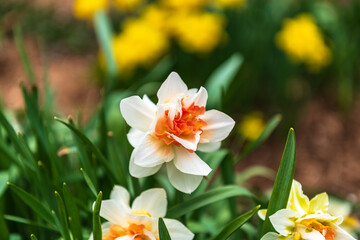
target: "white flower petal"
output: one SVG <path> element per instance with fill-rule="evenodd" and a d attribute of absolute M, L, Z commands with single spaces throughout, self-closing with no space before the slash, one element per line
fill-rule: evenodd
<path fill-rule="evenodd" d="M 295 224 L 295 219 L 301 216 L 300 214 L 292 210 L 288 209 L 283 209 L 278 211 L 274 214 L 269 217 L 271 222 L 273 226 L 277 232 L 284 236 L 287 236 L 292 233 L 293 228 L 294 230 Z"/>
<path fill-rule="evenodd" d="M 134 211 L 138 209 L 142 209 L 147 211 L 151 216 L 152 217 L 156 217 L 156 218 L 165 216 L 167 208 L 167 202 L 166 193 L 164 189 L 160 188 L 153 188 L 155 189 L 150 189 L 141 193 L 134 201 L 132 205 L 132 211 Z"/>
<path fill-rule="evenodd" d="M 318 231 L 314 230 L 309 230 L 306 226 L 299 224 L 298 226 L 297 224 L 296 231 L 299 232 L 301 235 L 302 239 L 307 240 L 326 240 L 324 236 Z"/>
<path fill-rule="evenodd" d="M 196 88 L 192 88 L 187 91 L 187 95 L 192 95 L 197 93 L 198 91 L 198 89 Z"/>
<path fill-rule="evenodd" d="M 161 86 L 157 93 L 158 101 L 160 103 L 164 103 L 169 101 L 173 98 L 182 93 L 186 93 L 188 89 L 186 85 L 180 77 L 176 72 L 172 72 Z"/>
<path fill-rule="evenodd" d="M 144 235 L 146 236 L 151 240 L 156 240 L 156 239 L 153 233 L 145 229 L 144 230 Z"/>
<path fill-rule="evenodd" d="M 157 228 L 157 226 L 153 226 L 155 221 L 154 220 L 155 218 L 150 217 L 146 215 L 126 214 L 128 215 L 125 218 L 127 222 L 130 226 L 130 224 L 144 225 L 146 229 L 152 230 L 153 228 Z"/>
<path fill-rule="evenodd" d="M 121 186 L 115 185 L 110 194 L 110 199 L 113 200 L 119 204 L 124 209 L 126 209 L 126 213 L 128 213 L 130 210 L 129 200 L 130 198 L 128 191 L 123 187 Z"/>
<path fill-rule="evenodd" d="M 294 239 L 292 235 L 288 236 L 289 237 L 284 237 L 279 234 L 272 232 L 270 232 L 266 234 L 259 240 L 292 240 Z"/>
<path fill-rule="evenodd" d="M 103 200 L 101 205 L 100 212 L 100 216 L 112 223 L 117 224 L 123 226 L 127 224 L 126 221 L 126 215 L 128 211 L 128 209 L 124 208 L 124 206 L 116 201 L 111 199 L 109 200 Z"/>
<path fill-rule="evenodd" d="M 148 131 L 152 122 L 155 117 L 155 113 L 154 108 L 152 108 L 148 102 L 143 100 L 138 96 L 132 96 L 121 100 L 120 105 L 120 107 L 121 113 L 128 125 L 144 132 Z"/>
<path fill-rule="evenodd" d="M 131 175 L 132 176 L 138 178 L 146 177 L 154 174 L 159 171 L 160 167 L 161 169 L 162 164 L 157 165 L 159 166 L 149 167 L 143 167 L 139 166 L 134 163 L 134 158 L 135 160 L 134 153 L 136 151 L 133 151 L 130 158 L 129 167 L 129 171 Z"/>
<path fill-rule="evenodd" d="M 127 137 L 129 142 L 134 148 L 139 145 L 139 144 L 147 134 L 148 133 L 146 133 L 132 127 L 127 135 Z"/>
<path fill-rule="evenodd" d="M 297 222 L 300 222 L 304 220 L 314 219 L 315 220 L 320 220 L 323 222 L 332 222 L 336 224 L 341 224 L 343 220 L 343 217 L 341 216 L 333 216 L 329 214 L 325 214 L 321 212 L 318 212 L 314 214 L 308 214 L 301 218 L 297 219 Z"/>
<path fill-rule="evenodd" d="M 125 236 L 119 237 L 114 240 L 132 240 L 135 238 L 128 235 Z"/>
<path fill-rule="evenodd" d="M 184 98 L 183 103 L 184 103 L 184 107 L 187 108 L 193 104 L 193 102 L 195 106 L 204 107 L 206 106 L 206 103 L 208 98 L 208 94 L 205 88 L 201 87 L 199 91 L 195 94 L 189 94 L 189 96 Z"/>
<path fill-rule="evenodd" d="M 207 176 L 212 170 L 205 162 L 198 157 L 196 153 L 191 153 L 187 150 L 181 147 L 174 147 L 175 155 L 175 157 L 173 161 L 176 168 L 182 172 L 187 174 L 196 175 Z"/>
<path fill-rule="evenodd" d="M 181 138 L 173 134 L 170 134 L 174 140 L 181 144 L 184 148 L 194 151 L 196 151 L 198 146 L 199 140 L 200 142 L 200 137 L 201 131 L 197 132 L 196 131 L 195 138 L 190 140 L 189 140 Z"/>
<path fill-rule="evenodd" d="M 194 234 L 188 229 L 180 222 L 176 220 L 170 219 L 166 219 L 165 217 L 164 221 L 169 233 L 172 240 L 191 240 L 194 238 Z"/>
<path fill-rule="evenodd" d="M 177 189 L 182 192 L 191 194 L 190 193 L 192 192 L 198 187 L 203 177 L 202 176 L 194 175 L 187 174 L 180 171 L 176 168 L 173 162 L 173 161 L 166 163 L 168 177 L 172 185 Z"/>
<path fill-rule="evenodd" d="M 335 235 L 335 239 L 348 240 L 354 240 L 356 239 L 343 229 L 337 225 L 333 223 L 328 224 L 334 229 Z"/>
<path fill-rule="evenodd" d="M 212 110 L 205 112 L 205 113 L 201 118 L 208 123 L 207 124 L 206 126 L 202 128 L 203 132 L 201 135 L 200 143 L 215 142 L 219 142 L 225 139 L 229 134 L 233 128 L 235 124 L 234 120 L 226 114 L 216 110 Z"/>
<path fill-rule="evenodd" d="M 208 143 L 202 143 L 198 144 L 198 148 L 197 150 L 204 152 L 211 152 L 215 151 L 219 149 L 221 145 L 221 142 L 210 142 Z"/>
<path fill-rule="evenodd" d="M 293 180 L 293 181 L 289 198 L 287 206 L 287 208 L 295 211 L 300 213 L 302 215 L 307 214 L 309 210 L 309 206 L 310 202 L 308 198 L 303 192 L 301 184 L 295 180 Z"/>
<path fill-rule="evenodd" d="M 258 215 L 260 219 L 265 220 L 267 212 L 267 209 L 261 209 L 257 212 L 257 216 Z"/>
<path fill-rule="evenodd" d="M 154 167 L 165 162 L 171 161 L 174 157 L 174 153 L 171 145 L 167 145 L 164 141 L 158 139 L 148 134 L 148 135 L 143 138 L 141 143 L 135 148 L 133 152 L 134 158 L 134 163 L 139 166 L 144 167 Z"/>
<path fill-rule="evenodd" d="M 151 101 L 149 97 L 145 94 L 142 99 L 143 99 L 144 104 L 146 104 L 147 108 L 149 108 L 153 110 L 155 113 L 156 111 L 156 105 Z"/>

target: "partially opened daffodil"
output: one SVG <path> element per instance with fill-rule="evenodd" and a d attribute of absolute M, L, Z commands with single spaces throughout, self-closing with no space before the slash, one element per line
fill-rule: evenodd
<path fill-rule="evenodd" d="M 294 180 L 291 190 L 288 203 L 286 209 L 283 209 L 270 216 L 269 218 L 273 226 L 278 233 L 271 232 L 264 235 L 260 240 L 278 240 L 282 239 L 301 240 L 356 240 L 351 235 L 338 226 L 343 222 L 343 216 L 333 216 L 328 213 L 328 195 L 324 193 L 319 194 L 310 200 L 303 192 L 300 183 Z M 259 216 L 264 219 L 266 214 L 266 210 L 259 211 Z"/>
<path fill-rule="evenodd" d="M 132 206 L 129 205 L 129 194 L 126 189 L 120 186 L 115 186 L 110 195 L 110 199 L 102 201 L 100 212 L 100 216 L 109 221 L 102 225 L 102 240 L 159 240 L 158 223 L 159 217 L 164 217 L 167 209 L 167 201 L 165 189 L 156 188 L 145 191 L 133 201 Z M 194 234 L 181 223 L 179 221 L 165 218 L 164 221 L 172 240 L 191 240 L 194 238 Z M 89 240 L 93 239 L 92 235 Z"/>
<path fill-rule="evenodd" d="M 142 99 L 136 95 L 122 100 L 120 104 L 121 112 L 126 122 L 132 127 L 127 136 L 130 143 L 134 148 L 130 161 L 130 174 L 135 177 L 145 177 L 156 173 L 165 162 L 169 179 L 172 185 L 177 189 L 186 193 L 190 193 L 195 190 L 200 183 L 203 177 L 208 175 L 212 169 L 202 160 L 198 156 L 195 152 L 196 150 L 208 152 L 216 150 L 220 147 L 221 141 L 227 137 L 234 125 L 234 120 L 222 112 L 215 110 L 205 111 L 205 108 L 208 96 L 206 89 L 202 87 L 198 90 L 196 89 L 188 89 L 186 85 L 182 80 L 177 73 L 172 72 L 157 92 L 158 100 L 157 106 L 145 95 Z"/>

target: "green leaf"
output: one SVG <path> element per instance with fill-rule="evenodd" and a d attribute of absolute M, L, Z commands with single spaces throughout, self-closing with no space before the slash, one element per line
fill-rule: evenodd
<path fill-rule="evenodd" d="M 238 158 L 237 161 L 239 161 L 245 157 L 254 150 L 258 147 L 264 142 L 265 142 L 274 130 L 277 127 L 281 120 L 281 116 L 282 115 L 278 114 L 274 116 L 269 120 L 264 129 L 258 138 L 254 141 L 247 145 Z"/>
<path fill-rule="evenodd" d="M 80 170 L 82 173 L 85 180 L 85 181 L 89 187 L 91 191 L 94 195 L 96 198 L 97 196 L 96 192 L 97 192 L 95 187 L 91 180 L 85 171 L 81 168 Z"/>
<path fill-rule="evenodd" d="M 244 224 L 257 212 L 260 207 L 260 205 L 259 205 L 252 210 L 246 213 L 245 213 L 231 221 L 229 224 L 227 224 L 217 236 L 212 239 L 215 240 L 225 240 L 229 237 L 238 229 Z"/>
<path fill-rule="evenodd" d="M 162 240 L 171 240 L 171 238 L 168 231 L 163 219 L 163 218 L 160 217 L 158 222 L 159 234 L 159 239 Z"/>
<path fill-rule="evenodd" d="M 222 93 L 224 92 L 226 93 L 232 81 L 237 73 L 243 62 L 243 58 L 241 54 L 235 53 L 227 60 L 223 63 L 211 74 L 206 83 L 205 86 L 208 92 L 209 97 L 208 100 L 207 105 L 211 107 L 215 107 L 219 108 L 221 104 L 222 100 Z"/>
<path fill-rule="evenodd" d="M 102 197 L 102 192 L 100 191 L 98 195 L 94 206 L 93 217 L 93 240 L 102 240 L 102 230 L 101 225 L 100 212 Z"/>
<path fill-rule="evenodd" d="M 8 185 L 13 192 L 20 198 L 23 200 L 26 205 L 27 205 L 41 217 L 48 223 L 54 226 L 56 226 L 56 222 L 54 216 L 51 212 L 45 205 L 32 195 L 28 193 L 22 189 L 10 183 L 8 183 Z"/>
<path fill-rule="evenodd" d="M 67 216 L 65 206 L 63 201 L 60 195 L 57 191 L 55 191 L 55 195 L 58 208 L 59 212 L 60 220 L 62 228 L 62 234 L 65 240 L 70 240 L 69 229 L 67 220 Z"/>
<path fill-rule="evenodd" d="M 296 143 L 294 130 L 290 128 L 289 132 L 280 165 L 276 178 L 268 207 L 266 216 L 265 221 L 263 225 L 262 232 L 262 236 L 269 232 L 275 231 L 268 217 L 282 209 L 286 208 L 292 184 L 295 169 L 296 153 Z"/>
<path fill-rule="evenodd" d="M 5 221 L 3 213 L 2 213 L 0 209 L 0 239 L 9 239 L 9 233 L 8 228 Z"/>
<path fill-rule="evenodd" d="M 50 230 L 54 231 L 58 232 L 57 231 L 53 226 L 47 225 L 42 223 L 27 219 L 16 216 L 10 215 L 4 215 L 4 219 L 8 221 L 11 221 L 23 224 L 39 227 Z"/>
<path fill-rule="evenodd" d="M 1 197 L 5 191 L 7 187 L 7 183 L 9 179 L 9 175 L 8 171 L 0 171 L 0 200 L 1 198 Z"/>
<path fill-rule="evenodd" d="M 32 233 L 30 237 L 31 239 L 32 240 L 38 240 L 36 236 L 33 234 Z"/>
<path fill-rule="evenodd" d="M 223 186 L 213 189 L 194 197 L 191 197 L 187 200 L 179 204 L 174 206 L 168 210 L 167 216 L 172 218 L 176 218 L 181 216 L 189 212 L 193 211 L 202 207 L 218 201 L 232 197 L 240 196 L 251 197 L 253 196 L 249 191 L 243 188 L 236 186 L 229 185 L 227 186 Z"/>
<path fill-rule="evenodd" d="M 112 32 L 110 22 L 107 17 L 104 11 L 101 10 L 96 12 L 94 16 L 94 26 L 98 41 L 105 56 L 107 81 L 106 89 L 106 93 L 110 91 L 114 85 L 117 71 L 117 67 L 115 59 L 114 52 L 112 48 Z"/>
<path fill-rule="evenodd" d="M 71 195 L 68 187 L 66 183 L 63 183 L 63 189 L 64 201 L 69 219 L 70 230 L 71 229 L 74 240 L 81 240 L 83 239 L 82 234 L 82 230 L 81 232 L 82 227 L 81 223 L 79 210 L 73 199 Z"/>

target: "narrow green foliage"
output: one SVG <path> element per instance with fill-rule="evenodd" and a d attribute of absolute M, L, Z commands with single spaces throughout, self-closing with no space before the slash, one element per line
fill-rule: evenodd
<path fill-rule="evenodd" d="M 106 88 L 106 92 L 110 91 L 114 85 L 117 71 L 117 66 L 115 60 L 114 52 L 112 48 L 112 32 L 110 22 L 103 10 L 100 10 L 95 14 L 94 19 L 94 24 L 96 35 L 102 51 L 105 57 L 106 67 L 107 83 Z"/>
<path fill-rule="evenodd" d="M 85 180 L 85 181 L 89 187 L 91 191 L 94 195 L 95 197 L 97 196 L 96 192 L 97 192 L 95 187 L 91 180 L 85 171 L 81 168 L 80 170 L 82 173 Z"/>
<path fill-rule="evenodd" d="M 262 232 L 262 236 L 269 232 L 275 231 L 268 217 L 275 213 L 279 210 L 286 208 L 293 180 L 294 173 L 295 169 L 296 151 L 296 143 L 294 130 L 290 128 L 289 132 L 280 165 L 276 178 L 273 189 L 269 204 L 267 209 L 267 213 L 263 227 Z"/>
<path fill-rule="evenodd" d="M 14 30 L 14 37 L 17 49 L 18 52 L 23 66 L 26 72 L 26 74 L 30 83 L 34 83 L 36 82 L 36 78 L 32 68 L 30 60 L 27 53 L 23 39 L 21 28 L 21 26 L 19 25 L 17 25 Z"/>
<path fill-rule="evenodd" d="M 212 73 L 205 85 L 206 90 L 207 89 L 208 93 L 211 98 L 208 98 L 207 105 L 210 107 L 215 107 L 219 108 L 221 105 L 223 92 L 226 93 L 231 83 L 241 66 L 243 62 L 243 58 L 241 54 L 235 53 L 227 60 L 223 63 L 216 69 Z"/>
<path fill-rule="evenodd" d="M 63 183 L 63 194 L 65 206 L 67 210 L 67 212 L 70 228 L 71 229 L 74 240 L 82 240 L 82 230 L 81 232 L 82 227 L 81 223 L 79 210 L 71 195 L 68 187 L 66 183 Z"/>
<path fill-rule="evenodd" d="M 38 222 L 23 218 L 17 216 L 9 215 L 4 215 L 4 218 L 5 220 L 19 223 L 34 226 L 39 227 L 53 231 L 57 231 L 55 232 L 59 231 L 52 226 L 47 224 L 45 224 Z"/>
<path fill-rule="evenodd" d="M 56 226 L 56 222 L 54 216 L 51 212 L 45 205 L 32 195 L 26 192 L 22 189 L 10 183 L 8 183 L 8 185 L 13 192 L 20 198 L 21 198 L 26 205 L 27 205 L 41 217 L 48 223 L 53 226 Z"/>
<path fill-rule="evenodd" d="M 257 212 L 260 207 L 260 205 L 259 205 L 250 211 L 245 213 L 238 217 L 234 219 L 228 224 L 224 227 L 220 233 L 213 238 L 213 240 L 225 240 L 229 237 L 238 229 L 248 221 L 249 221 L 252 216 Z"/>
<path fill-rule="evenodd" d="M 100 191 L 98 195 L 94 206 L 93 215 L 93 240 L 101 240 L 102 238 L 102 232 L 101 225 L 100 212 L 102 197 L 102 192 Z"/>
<path fill-rule="evenodd" d="M 57 191 L 55 191 L 55 195 L 58 208 L 59 212 L 60 220 L 62 228 L 62 236 L 63 236 L 65 240 L 70 240 L 70 237 L 68 224 L 66 211 L 64 203 L 60 195 Z"/>
<path fill-rule="evenodd" d="M 162 240 L 171 240 L 171 238 L 167 228 L 163 219 L 163 218 L 160 217 L 158 222 L 159 234 L 159 239 Z"/>
<path fill-rule="evenodd" d="M 30 237 L 31 239 L 32 240 L 38 240 L 36 236 L 33 234 L 32 233 Z"/>
<path fill-rule="evenodd" d="M 252 197 L 252 194 L 247 190 L 243 188 L 236 186 L 228 185 L 230 186 L 223 186 L 213 189 L 194 197 L 192 197 L 185 201 L 179 204 L 174 206 L 167 211 L 167 216 L 171 218 L 176 218 L 184 215 L 185 214 L 205 206 L 218 201 L 233 197 L 239 196 Z"/>
<path fill-rule="evenodd" d="M 127 164 L 124 162 L 126 161 L 123 156 L 125 154 L 121 154 L 119 147 L 114 137 L 110 134 L 107 139 L 108 143 L 107 145 L 108 149 L 109 157 L 111 164 L 115 169 L 117 173 L 119 180 L 120 185 L 125 186 L 130 186 L 128 185 L 126 176 L 129 174 Z"/>
<path fill-rule="evenodd" d="M 5 221 L 4 216 L 0 210 L 0 239 L 8 239 L 9 237 L 9 232 Z"/>
<path fill-rule="evenodd" d="M 265 142 L 281 121 L 281 116 L 282 115 L 278 114 L 274 116 L 267 122 L 267 123 L 264 129 L 260 135 L 257 139 L 246 146 L 246 148 L 245 148 L 237 159 L 237 161 L 239 161 L 245 157 L 250 153 L 257 148 L 264 142 Z"/>
<path fill-rule="evenodd" d="M 7 183 L 9 179 L 9 172 L 7 171 L 0 171 L 0 200 L 3 194 L 6 190 L 7 186 Z"/>

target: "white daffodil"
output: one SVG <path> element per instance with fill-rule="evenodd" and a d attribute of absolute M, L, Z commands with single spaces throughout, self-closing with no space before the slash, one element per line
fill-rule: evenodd
<path fill-rule="evenodd" d="M 206 89 L 202 87 L 198 90 L 194 89 L 188 89 L 186 85 L 177 73 L 172 72 L 161 86 L 157 93 L 158 101 L 157 106 L 145 95 L 142 99 L 136 95 L 122 100 L 120 104 L 121 112 L 126 122 L 132 127 L 127 136 L 130 143 L 134 148 L 130 161 L 130 174 L 135 177 L 144 177 L 155 174 L 165 162 L 169 179 L 172 185 L 177 189 L 186 193 L 190 193 L 195 190 L 200 183 L 203 177 L 208 175 L 212 169 L 203 161 L 198 156 L 195 152 L 197 150 L 207 152 L 213 151 L 219 148 L 221 143 L 229 134 L 235 123 L 228 115 L 216 110 L 204 111 L 208 96 Z"/>
<path fill-rule="evenodd" d="M 327 193 L 322 193 L 317 195 L 313 198 L 311 200 L 304 194 L 300 183 L 294 180 L 291 190 L 288 203 L 286 209 L 283 209 L 270 216 L 269 218 L 273 226 L 278 233 L 271 232 L 264 235 L 260 240 L 277 240 L 281 239 L 302 240 L 356 240 L 339 226 L 343 222 L 343 217 L 339 216 L 333 216 L 328 213 L 328 207 L 329 203 Z M 259 211 L 259 215 L 263 220 L 266 214 L 266 210 Z"/>
<path fill-rule="evenodd" d="M 100 216 L 109 221 L 102 225 L 102 240 L 159 240 L 158 225 L 158 219 L 165 216 L 167 208 L 167 201 L 165 189 L 156 188 L 145 191 L 133 201 L 132 207 L 129 204 L 129 194 L 126 189 L 120 186 L 115 186 L 110 195 L 110 199 L 102 201 L 100 212 Z M 191 240 L 194 238 L 194 234 L 181 223 L 179 221 L 165 218 L 164 221 L 172 240 Z M 89 240 L 93 239 L 92 235 Z"/>

